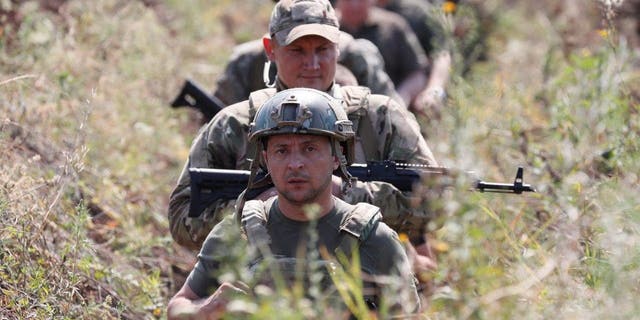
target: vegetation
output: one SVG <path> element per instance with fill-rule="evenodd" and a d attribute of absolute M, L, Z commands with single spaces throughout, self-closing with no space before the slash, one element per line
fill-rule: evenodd
<path fill-rule="evenodd" d="M 169 233 L 166 215 L 167 201 L 200 123 L 196 111 L 169 109 L 168 104 L 186 76 L 212 86 L 234 44 L 262 36 L 272 4 L 268 1 L 197 0 L 89 1 L 71 0 L 0 1 L 0 261 L 0 318 L 139 319 L 165 318 L 167 299 L 179 288 L 195 260 L 195 253 L 175 245 Z M 439 250 L 439 268 L 432 276 L 436 288 L 428 300 L 425 317 L 438 319 L 489 318 L 631 318 L 639 312 L 640 270 L 640 136 L 638 50 L 618 32 L 615 11 L 617 1 L 529 1 L 489 0 L 481 4 L 492 21 L 484 60 L 476 61 L 464 75 L 455 67 L 447 105 L 437 117 L 419 119 L 437 158 L 445 165 L 475 171 L 486 180 L 512 180 L 517 165 L 525 166 L 525 180 L 538 188 L 538 194 L 522 196 L 469 193 L 462 184 L 446 196 L 440 208 L 444 218 L 433 242 Z M 255 312 L 263 318 L 284 311 L 276 302 Z"/>

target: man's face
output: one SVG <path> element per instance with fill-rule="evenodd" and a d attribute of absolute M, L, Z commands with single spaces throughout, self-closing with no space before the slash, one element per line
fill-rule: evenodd
<path fill-rule="evenodd" d="M 295 205 L 301 205 L 315 203 L 317 199 L 331 195 L 332 172 L 339 167 L 339 162 L 336 156 L 332 155 L 330 141 L 328 137 L 312 135 L 287 134 L 268 137 L 267 147 L 263 154 L 273 182 L 283 202 L 283 200 Z"/>
<path fill-rule="evenodd" d="M 310 35 L 312 36 L 304 36 L 296 40 L 289 45 L 281 47 L 277 45 L 275 41 L 271 41 L 271 51 L 267 49 L 267 53 L 270 59 L 275 62 L 278 70 L 278 77 L 288 88 L 305 87 L 325 91 L 329 88 L 334 79 L 339 52 L 336 44 L 320 36 Z"/>

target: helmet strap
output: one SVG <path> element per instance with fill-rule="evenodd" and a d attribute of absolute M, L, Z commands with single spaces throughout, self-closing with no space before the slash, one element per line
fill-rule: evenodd
<path fill-rule="evenodd" d="M 264 83 L 267 88 L 274 88 L 276 84 L 277 77 L 277 73 L 274 80 L 271 84 L 269 74 L 271 67 L 271 61 L 269 60 L 267 60 L 264 65 L 263 70 L 263 79 Z"/>
<path fill-rule="evenodd" d="M 339 167 L 339 172 L 343 179 L 344 184 L 343 189 L 351 188 L 354 183 L 355 183 L 356 179 L 348 172 L 347 167 L 347 161 L 342 149 L 340 142 L 335 139 L 332 139 L 332 147 L 334 155 L 338 158 L 340 164 Z"/>
<path fill-rule="evenodd" d="M 246 189 L 239 195 L 236 201 L 236 205 L 235 210 L 237 221 L 240 222 L 240 221 L 246 200 L 246 195 L 248 191 L 253 188 L 256 184 L 255 180 L 258 172 L 260 168 L 260 162 L 259 157 L 261 157 L 263 148 L 261 140 L 255 145 L 255 159 L 251 160 L 250 169 L 250 174 L 247 185 Z M 260 182 L 265 182 L 263 181 L 269 177 L 267 177 Z"/>

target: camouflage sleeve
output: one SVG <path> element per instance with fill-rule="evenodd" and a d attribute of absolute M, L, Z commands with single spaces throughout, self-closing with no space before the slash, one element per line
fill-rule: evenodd
<path fill-rule="evenodd" d="M 208 296 L 214 292 L 221 283 L 218 279 L 220 275 L 231 270 L 237 270 L 238 262 L 230 252 L 247 252 L 244 246 L 246 243 L 241 237 L 238 224 L 237 225 L 235 215 L 229 215 L 214 227 L 205 240 L 198 255 L 198 260 L 188 277 L 186 282 L 196 295 L 203 298 Z"/>
<path fill-rule="evenodd" d="M 418 123 L 412 114 L 387 97 L 372 94 L 369 98 L 369 118 L 378 135 L 379 152 L 383 159 L 407 163 L 437 165 L 432 153 L 420 132 Z M 428 209 L 428 203 L 421 198 L 406 192 L 404 193 L 391 184 L 382 182 L 359 182 L 344 193 L 343 198 L 347 203 L 367 202 L 380 207 L 383 214 L 383 221 L 398 232 L 406 233 L 411 237 L 420 235 L 427 223 L 434 218 Z"/>
<path fill-rule="evenodd" d="M 210 206 L 198 217 L 188 217 L 191 197 L 190 179 L 188 171 L 189 167 L 215 168 L 226 169 L 244 169 L 248 168 L 246 149 L 248 125 L 248 102 L 245 101 L 225 108 L 212 119 L 200 132 L 192 144 L 189 157 L 183 169 L 176 186 L 170 196 L 168 214 L 171 234 L 175 241 L 182 246 L 195 249 L 199 248 L 209 232 L 222 218 L 233 212 L 235 201 L 216 201 Z"/>
<path fill-rule="evenodd" d="M 396 91 L 393 83 L 390 78 L 384 70 L 384 61 L 378 49 L 373 43 L 366 39 L 352 39 L 341 43 L 339 62 L 346 67 L 353 73 L 357 80 L 358 84 L 369 88 L 372 93 L 386 95 L 391 97 L 398 102 L 404 103 L 402 99 Z"/>
<path fill-rule="evenodd" d="M 426 141 L 421 133 L 419 125 L 414 115 L 405 108 L 393 100 L 381 95 L 370 95 L 368 99 L 368 116 L 378 135 L 378 151 L 384 159 L 407 163 L 424 164 L 435 166 L 437 163 Z"/>

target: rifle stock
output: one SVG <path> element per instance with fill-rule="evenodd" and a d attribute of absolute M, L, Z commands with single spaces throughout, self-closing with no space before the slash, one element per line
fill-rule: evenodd
<path fill-rule="evenodd" d="M 207 121 L 213 118 L 225 105 L 221 100 L 214 96 L 208 94 L 193 81 L 187 78 L 184 83 L 181 90 L 171 103 L 171 107 L 175 108 L 187 106 L 201 111 Z"/>
<path fill-rule="evenodd" d="M 189 217 L 196 217 L 215 201 L 219 199 L 226 200 L 236 199 L 247 186 L 251 171 L 243 170 L 237 170 L 202 168 L 189 168 L 191 183 L 191 199 Z M 353 164 L 347 168 L 350 173 L 361 182 L 378 181 L 392 184 L 401 191 L 411 191 L 416 184 L 420 182 L 422 178 L 431 175 L 448 175 L 453 171 L 449 168 L 397 163 L 393 161 L 373 161 L 366 164 Z M 482 192 L 510 193 L 519 194 L 526 192 L 536 192 L 532 186 L 523 182 L 523 167 L 518 167 L 514 183 L 499 183 L 476 180 L 473 185 L 473 189 Z M 267 189 L 272 185 L 248 190 L 247 198 L 251 199 Z M 256 178 L 257 182 L 265 176 L 260 174 Z"/>

